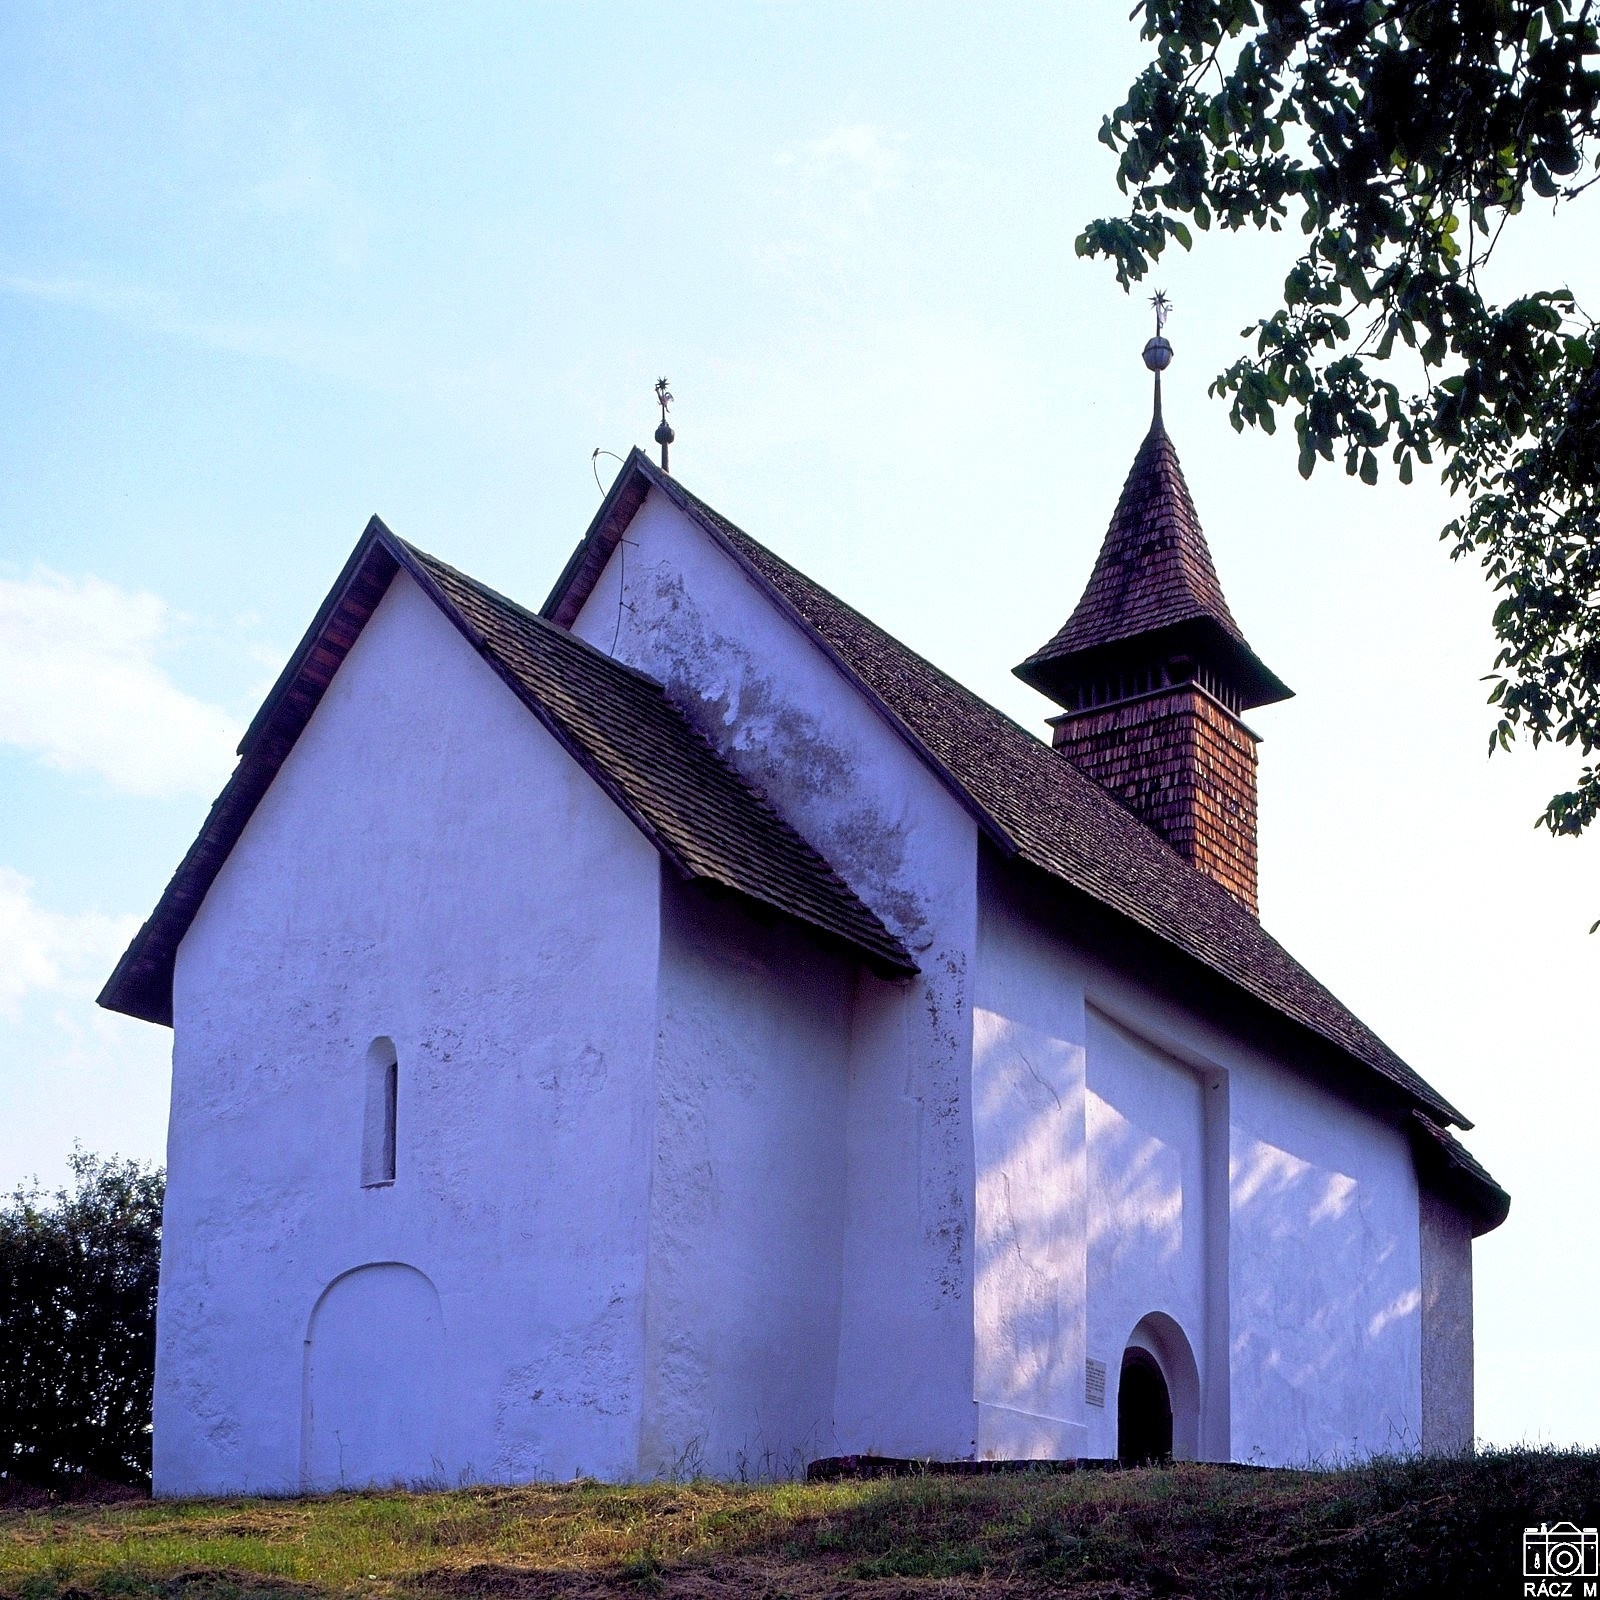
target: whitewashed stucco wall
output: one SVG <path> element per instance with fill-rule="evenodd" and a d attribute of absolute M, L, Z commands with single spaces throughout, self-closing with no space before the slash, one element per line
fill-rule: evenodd
<path fill-rule="evenodd" d="M 1428 1453 L 1452 1453 L 1472 1449 L 1475 1439 L 1472 1238 L 1470 1220 L 1447 1201 L 1423 1187 L 1419 1197 L 1421 1216 L 1421 1318 L 1422 1446 Z"/>
<path fill-rule="evenodd" d="M 1089 1454 L 1084 1395 L 1089 1180 L 1087 1167 L 1085 1026 L 1082 978 L 1063 967 L 1058 947 L 1007 908 L 984 876 L 975 985 L 973 1091 L 976 1182 L 975 1394 L 979 1409 L 979 1456 L 1002 1459 L 1079 1457 Z"/>
<path fill-rule="evenodd" d="M 1081 1453 L 1101 1457 L 1116 1454 L 1116 1392 L 1121 1356 L 1138 1322 L 1162 1312 L 1180 1324 L 1197 1367 L 1196 1444 L 1200 1456 L 1289 1465 L 1417 1445 L 1420 1410 L 1418 1193 L 1406 1137 L 1396 1129 L 1264 1055 L 1244 1036 L 1163 998 L 1157 985 L 1100 957 L 1051 895 L 1021 890 L 1009 869 L 986 854 L 976 997 L 975 1111 L 978 1157 L 978 1396 L 988 1402 L 1034 1383 L 1031 1406 L 1083 1428 Z M 1041 1227 L 1021 1228 L 1003 1203 L 1007 1187 L 1078 1230 L 1083 1264 Z M 1049 1188 L 1036 1152 L 1054 1147 L 1084 1180 L 1084 1199 Z M 1105 1406 L 1084 1403 L 1085 1358 L 1106 1362 Z M 1047 1352 L 1012 1374 L 1006 1364 L 1021 1329 L 1023 1351 Z"/>
<path fill-rule="evenodd" d="M 976 827 L 969 815 L 827 657 L 717 545 L 657 490 L 652 490 L 574 623 L 574 632 L 658 678 L 714 744 L 829 861 L 914 953 L 922 975 L 902 985 L 861 977 L 855 1002 L 846 1136 L 847 1168 L 840 1344 L 835 1423 L 840 1450 L 964 1457 L 976 1450 L 972 1314 L 971 970 L 976 938 Z"/>
<path fill-rule="evenodd" d="M 1257 1057 L 1241 1053 L 1231 1072 L 1232 1130 L 1231 1200 L 1233 1221 L 1232 1280 L 1233 1448 L 1237 1459 L 1272 1464 L 1331 1463 L 1383 1451 L 1419 1449 L 1422 1443 L 1419 1201 L 1414 1167 L 1406 1136 L 1309 1083 L 1291 1078 Z"/>
<path fill-rule="evenodd" d="M 1203 1455 L 1286 1464 L 1416 1446 L 1422 1431 L 1419 1197 L 1404 1134 L 1267 1058 L 1239 1032 L 1160 998 L 1159 983 L 1101 956 L 1061 907 L 983 849 L 973 820 L 807 633 L 658 490 L 650 494 L 574 629 L 650 673 L 905 941 L 923 970 L 910 982 L 878 981 L 782 919 L 767 919 L 664 875 L 654 851 L 403 574 L 396 579 L 253 818 L 180 949 L 156 1406 L 157 1492 L 277 1491 L 350 1482 L 779 1470 L 831 1451 L 955 1457 L 1114 1455 L 1119 1358 L 1141 1317 L 1170 1317 L 1197 1363 L 1191 1447 Z M 1430 1432 L 1471 1430 L 1456 1352 L 1470 1349 L 1470 1244 L 1450 1216 L 1431 1260 L 1439 1383 Z M 361 1185 L 372 1044 L 381 1037 L 399 1056 L 398 1174 L 392 1186 Z M 1105 1406 L 1086 1402 L 1085 1360 L 1107 1364 Z"/>
<path fill-rule="evenodd" d="M 796 1476 L 817 1456 L 836 1453 L 833 1417 L 839 1334 L 853 962 L 825 951 L 796 924 L 751 914 L 727 897 L 712 898 L 666 871 L 663 877 L 663 927 L 648 1281 L 645 1396 L 640 1465 L 645 1476 L 703 1470 L 717 1477 Z"/>
<path fill-rule="evenodd" d="M 409 1477 L 497 1479 L 634 1473 L 641 1411 L 650 1129 L 648 1081 L 655 1044 L 659 879 L 657 853 L 500 682 L 408 578 L 397 576 L 213 886 L 177 957 L 173 1091 L 156 1392 L 155 1484 L 161 1494 L 300 1488 L 303 1462 L 323 1486 L 341 1461 L 346 1482 L 393 1475 L 395 1430 L 421 1439 Z M 397 1179 L 390 1188 L 360 1186 L 366 1051 L 376 1036 L 393 1038 L 399 1062 Z M 307 1418 L 307 1376 L 334 1414 Z M 308 1350 L 312 1311 L 335 1280 Z"/>

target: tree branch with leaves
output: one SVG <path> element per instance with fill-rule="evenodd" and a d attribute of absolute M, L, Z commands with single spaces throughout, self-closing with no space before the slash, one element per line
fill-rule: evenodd
<path fill-rule="evenodd" d="M 1135 12 L 1155 55 L 1100 131 L 1116 158 L 1129 213 L 1091 223 L 1076 242 L 1079 255 L 1109 258 L 1124 288 L 1144 277 L 1172 242 L 1191 250 L 1195 231 L 1299 228 L 1304 246 L 1283 282 L 1282 302 L 1244 332 L 1254 348 L 1215 379 L 1211 392 L 1230 400 L 1232 425 L 1275 432 L 1279 412 L 1293 416 L 1302 476 L 1335 461 L 1370 486 L 1386 467 L 1410 483 L 1416 463 L 1434 464 L 1465 508 L 1441 531 L 1453 557 L 1479 559 L 1496 591 L 1491 750 L 1523 737 L 1572 745 L 1582 759 L 1573 788 L 1552 797 L 1539 820 L 1555 834 L 1579 834 L 1600 811 L 1600 331 L 1565 285 L 1542 286 L 1495 305 L 1481 280 L 1509 221 L 1531 203 L 1570 204 L 1600 177 L 1600 51 L 1593 5 L 1554 0 L 1145 0 Z"/>

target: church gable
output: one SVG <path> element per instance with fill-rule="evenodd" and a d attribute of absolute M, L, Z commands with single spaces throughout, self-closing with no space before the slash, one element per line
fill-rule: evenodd
<path fill-rule="evenodd" d="M 657 1033 L 662 865 L 660 854 L 561 743 L 509 692 L 415 579 L 397 571 L 221 868 L 176 953 L 170 1163 L 159 1331 L 155 1474 L 160 1487 L 324 1489 L 472 1466 L 484 1478 L 634 1470 L 651 1132 L 646 1105 Z"/>

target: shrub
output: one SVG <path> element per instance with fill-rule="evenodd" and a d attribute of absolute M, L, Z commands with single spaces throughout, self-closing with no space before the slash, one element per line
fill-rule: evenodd
<path fill-rule="evenodd" d="M 148 1485 L 150 1466 L 151 1414 L 163 1172 L 134 1161 L 98 1157 L 79 1150 L 71 1156 L 72 1186 L 48 1194 L 34 1180 L 0 1202 L 0 1485 L 36 1484 L 63 1488 L 86 1479 Z"/>

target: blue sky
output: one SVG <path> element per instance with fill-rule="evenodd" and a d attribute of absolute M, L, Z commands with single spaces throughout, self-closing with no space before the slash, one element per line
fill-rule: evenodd
<path fill-rule="evenodd" d="M 1140 61 L 1125 5 L 433 5 L 12 7 L 0 11 L 0 763 L 0 1183 L 61 1175 L 69 1146 L 161 1157 L 169 1035 L 95 1010 L 91 996 L 182 854 L 230 766 L 232 744 L 374 510 L 401 534 L 524 599 L 540 601 L 599 500 L 590 452 L 649 441 L 654 378 L 673 379 L 679 477 L 747 528 L 1031 726 L 1051 709 L 1009 675 L 1074 603 L 1148 416 L 1147 309 L 1071 250 L 1076 230 L 1118 198 L 1096 130 Z M 1490 1439 L 1600 1440 L 1600 1387 L 1584 1323 L 1598 1314 L 1593 1036 L 1600 842 L 1549 842 L 1530 823 L 1571 764 L 1560 751 L 1485 758 L 1490 596 L 1477 572 L 1450 564 L 1434 535 L 1450 512 L 1437 484 L 1367 490 L 1329 472 L 1301 483 L 1289 441 L 1236 436 L 1205 390 L 1281 277 L 1286 240 L 1208 239 L 1157 277 L 1176 303 L 1166 411 L 1236 616 L 1298 698 L 1261 712 L 1263 905 L 1267 926 L 1478 1124 L 1471 1145 L 1515 1195 L 1511 1222 L 1478 1246 L 1479 1430 Z M 1565 281 L 1597 302 L 1594 208 L 1568 219 L 1526 218 L 1498 270 L 1506 283 Z"/>

